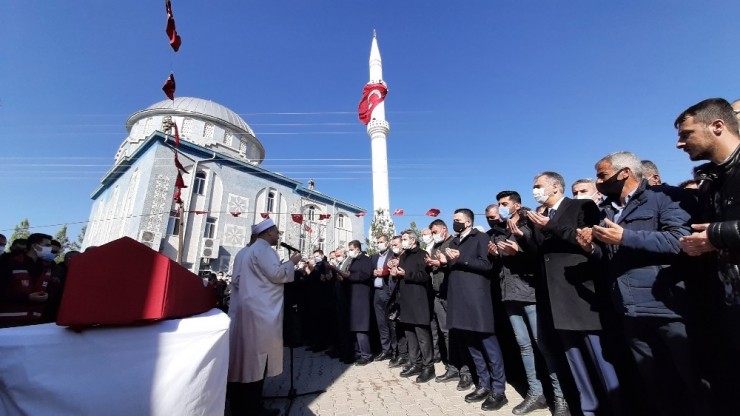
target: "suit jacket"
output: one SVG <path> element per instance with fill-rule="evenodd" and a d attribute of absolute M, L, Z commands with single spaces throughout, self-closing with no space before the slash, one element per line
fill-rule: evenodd
<path fill-rule="evenodd" d="M 537 286 L 538 303 L 543 300 L 550 305 L 551 318 L 556 330 L 600 330 L 599 308 L 604 302 L 597 296 L 594 279 L 598 277 L 598 262 L 594 259 L 590 259 L 577 242 L 577 228 L 588 227 L 599 224 L 600 211 L 592 200 L 574 200 L 566 197 L 562 202 L 546 226 L 542 228 L 535 227 L 534 234 L 542 263 L 544 283 Z M 546 308 L 539 308 L 538 313 L 547 313 Z"/>
<path fill-rule="evenodd" d="M 372 273 L 373 267 L 369 257 L 363 253 L 353 260 L 349 268 L 350 275 L 348 279 L 350 286 L 350 331 L 370 331 L 370 320 L 372 289 Z"/>
<path fill-rule="evenodd" d="M 429 269 L 425 263 L 425 259 L 427 252 L 423 250 L 417 245 L 416 247 L 406 250 L 401 254 L 400 259 L 399 266 L 405 270 L 405 275 L 399 281 L 400 288 L 399 293 L 400 313 L 399 320 L 403 323 L 417 325 L 430 325 L 431 318 L 433 294 Z"/>

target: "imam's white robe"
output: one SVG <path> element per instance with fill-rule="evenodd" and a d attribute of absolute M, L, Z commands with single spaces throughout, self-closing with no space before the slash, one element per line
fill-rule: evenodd
<path fill-rule="evenodd" d="M 267 364 L 266 377 L 281 375 L 283 368 L 283 319 L 284 283 L 293 282 L 295 268 L 292 262 L 281 263 L 275 250 L 264 240 L 259 238 L 250 246 L 243 249 L 237 254 L 233 272 L 233 286 L 229 309 L 230 323 L 230 348 L 228 381 L 244 383 L 259 381 L 265 376 L 265 368 Z"/>

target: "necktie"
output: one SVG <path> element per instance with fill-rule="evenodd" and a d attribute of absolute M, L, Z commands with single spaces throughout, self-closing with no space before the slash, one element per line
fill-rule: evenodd
<path fill-rule="evenodd" d="M 551 209 L 548 210 L 548 217 L 551 219 L 555 216 L 556 210 L 551 208 Z"/>

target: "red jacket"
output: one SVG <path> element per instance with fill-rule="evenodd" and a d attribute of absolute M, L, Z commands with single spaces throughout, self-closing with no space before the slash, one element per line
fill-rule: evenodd
<path fill-rule="evenodd" d="M 0 328 L 41 323 L 46 302 L 34 302 L 29 300 L 29 294 L 37 292 L 47 292 L 51 278 L 51 263 L 39 259 L 35 261 L 23 253 L 9 257 L 0 271 Z"/>

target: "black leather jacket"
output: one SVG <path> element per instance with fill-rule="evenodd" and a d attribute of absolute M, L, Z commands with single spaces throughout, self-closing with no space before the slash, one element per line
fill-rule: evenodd
<path fill-rule="evenodd" d="M 707 232 L 708 237 L 713 246 L 718 249 L 716 254 L 718 275 L 725 287 L 725 302 L 729 305 L 740 305 L 740 273 L 738 269 L 740 262 L 740 147 L 738 147 L 728 159 L 720 164 L 708 163 L 697 168 L 698 179 L 702 180 L 699 192 L 700 203 L 702 208 L 702 217 L 700 223 L 710 223 Z"/>

